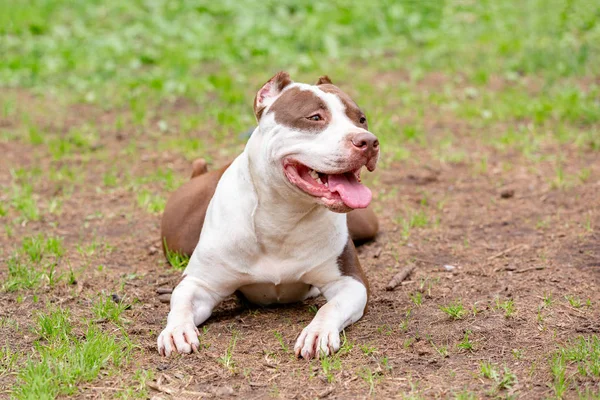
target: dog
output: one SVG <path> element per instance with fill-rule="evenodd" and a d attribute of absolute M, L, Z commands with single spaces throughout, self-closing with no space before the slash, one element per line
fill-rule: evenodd
<path fill-rule="evenodd" d="M 250 137 L 244 150 L 232 163 L 218 170 L 207 172 L 203 160 L 195 161 L 192 179 L 175 192 L 167 203 L 161 225 L 164 244 L 170 249 L 192 254 L 180 282 L 173 291 L 166 326 L 156 341 L 160 355 L 197 352 L 199 345 L 197 327 L 209 318 L 214 307 L 237 290 L 248 300 L 259 305 L 296 302 L 321 294 L 327 299 L 309 325 L 302 330 L 294 346 L 295 356 L 309 359 L 332 354 L 340 348 L 340 331 L 360 319 L 365 311 L 369 294 L 368 281 L 360 265 L 353 240 L 370 239 L 377 233 L 377 221 L 369 206 L 372 196 L 371 191 L 360 182 L 360 174 L 363 167 L 370 171 L 375 170 L 380 151 L 378 138 L 369 131 L 366 116 L 351 98 L 323 75 L 315 85 L 293 82 L 287 72 L 280 72 L 263 85 L 254 99 L 254 112 L 259 125 Z"/>

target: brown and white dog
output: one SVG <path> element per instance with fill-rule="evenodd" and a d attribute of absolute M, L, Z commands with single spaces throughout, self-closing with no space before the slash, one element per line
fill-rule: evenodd
<path fill-rule="evenodd" d="M 268 81 L 255 96 L 254 109 L 258 124 L 242 153 L 229 166 L 208 173 L 201 161 L 195 163 L 192 179 L 175 192 L 167 203 L 161 228 L 166 245 L 171 249 L 192 254 L 181 281 L 173 291 L 167 325 L 157 339 L 158 351 L 167 356 L 174 352 L 189 353 L 199 348 L 197 327 L 209 317 L 214 307 L 226 297 L 239 290 L 249 301 L 259 304 L 296 302 L 322 293 L 328 301 L 296 339 L 295 354 L 307 359 L 333 353 L 340 348 L 339 332 L 362 317 L 368 300 L 368 282 L 361 268 L 352 239 L 361 240 L 372 238 L 377 233 L 377 219 L 367 207 L 371 200 L 371 191 L 359 182 L 361 169 L 374 170 L 379 156 L 378 139 L 369 132 L 365 115 L 350 97 L 322 76 L 315 85 L 292 82 L 287 72 L 280 72 Z"/>

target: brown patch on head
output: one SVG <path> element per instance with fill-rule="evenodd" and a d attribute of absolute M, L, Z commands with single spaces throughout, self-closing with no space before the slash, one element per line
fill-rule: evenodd
<path fill-rule="evenodd" d="M 365 114 L 361 110 L 355 102 L 344 92 L 334 85 L 330 83 L 325 83 L 323 84 L 318 84 L 318 88 L 327 93 L 333 94 L 337 96 L 345 107 L 345 112 L 348 118 L 357 126 L 364 129 L 368 129 L 368 125 Z"/>
<path fill-rule="evenodd" d="M 316 84 L 316 85 L 329 84 L 333 84 L 329 77 L 326 75 L 324 75 L 319 78 Z"/>
<path fill-rule="evenodd" d="M 266 107 L 264 104 L 264 100 L 269 97 L 274 97 L 280 94 L 283 90 L 287 86 L 292 83 L 290 76 L 287 72 L 282 71 L 279 72 L 263 85 L 261 89 L 257 93 L 254 100 L 254 110 L 257 121 L 260 119 Z"/>
<path fill-rule="evenodd" d="M 269 113 L 273 112 L 277 123 L 299 130 L 319 132 L 325 129 L 331 119 L 331 113 L 326 104 L 322 99 L 310 90 L 302 90 L 296 86 L 283 92 L 280 96 L 269 109 Z M 317 116 L 319 120 L 308 119 Z"/>

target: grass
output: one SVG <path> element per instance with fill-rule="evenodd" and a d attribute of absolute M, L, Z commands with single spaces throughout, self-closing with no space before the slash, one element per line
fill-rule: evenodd
<path fill-rule="evenodd" d="M 286 354 L 290 353 L 290 351 L 289 347 L 285 342 L 285 340 L 280 332 L 274 331 L 273 333 L 281 348 Z"/>
<path fill-rule="evenodd" d="M 421 292 L 418 291 L 411 294 L 410 293 L 410 298 L 413 303 L 417 306 L 418 306 L 422 305 L 423 301 L 423 296 Z"/>
<path fill-rule="evenodd" d="M 565 299 L 569 302 L 570 306 L 576 308 L 580 308 L 582 307 L 582 303 L 581 299 L 576 296 L 572 295 L 565 295 Z"/>
<path fill-rule="evenodd" d="M 508 318 L 512 317 L 514 315 L 516 311 L 513 299 L 502 301 L 498 298 L 496 300 L 496 309 L 498 310 L 502 310 L 504 311 L 504 315 L 507 319 Z"/>
<path fill-rule="evenodd" d="M 475 347 L 473 343 L 473 342 L 470 341 L 469 337 L 472 332 L 467 330 L 464 334 L 463 338 L 457 345 L 458 348 L 467 351 L 473 351 Z"/>
<path fill-rule="evenodd" d="M 121 316 L 124 311 L 128 310 L 131 306 L 124 301 L 126 299 L 115 299 L 114 296 L 108 296 L 101 294 L 95 301 L 92 306 L 92 310 L 96 318 L 101 321 L 105 320 L 110 321 L 119 326 L 123 324 L 124 320 Z"/>
<path fill-rule="evenodd" d="M 163 245 L 165 250 L 165 254 L 168 262 L 174 269 L 179 270 L 184 270 L 187 266 L 189 262 L 190 257 L 184 254 L 169 249 L 166 243 L 166 240 L 163 240 Z"/>
<path fill-rule="evenodd" d="M 510 390 L 516 385 L 518 381 L 516 375 L 505 366 L 503 373 L 499 372 L 497 366 L 489 362 L 482 362 L 480 365 L 480 374 L 482 377 L 493 381 L 494 383 L 489 393 L 490 395 L 494 395 L 503 390 Z"/>
<path fill-rule="evenodd" d="M 117 339 L 114 335 L 105 333 L 93 324 L 88 324 L 84 331 L 83 335 L 75 334 L 69 312 L 61 308 L 53 308 L 39 314 L 37 320 L 36 332 L 40 338 L 34 344 L 35 353 L 29 356 L 17 373 L 17 383 L 13 390 L 14 399 L 41 399 L 54 398 L 60 395 L 64 396 L 73 395 L 78 392 L 78 385 L 83 382 L 89 382 L 97 378 L 101 371 L 106 371 L 124 366 L 128 361 L 132 347 L 125 332 L 121 332 L 121 339 Z"/>
<path fill-rule="evenodd" d="M 217 358 L 217 361 L 230 372 L 233 373 L 235 372 L 236 363 L 233 357 L 233 353 L 235 349 L 237 342 L 239 334 L 236 330 L 232 331 L 232 336 L 228 346 L 226 350 L 225 354 Z"/>
<path fill-rule="evenodd" d="M 358 374 L 367 384 L 369 388 L 368 394 L 371 395 L 375 392 L 375 386 L 381 381 L 382 375 L 378 372 L 372 370 L 367 365 L 359 370 Z"/>
<path fill-rule="evenodd" d="M 456 301 L 445 306 L 440 306 L 441 311 L 447 314 L 451 319 L 456 320 L 462 319 L 467 313 L 467 312 L 463 305 L 461 301 L 457 300 Z"/>
<path fill-rule="evenodd" d="M 46 282 L 49 286 L 53 286 L 60 277 L 56 275 L 55 265 L 63 255 L 65 251 L 60 238 L 52 237 L 45 237 L 41 235 L 24 237 L 21 244 L 21 247 L 10 256 L 7 261 L 8 271 L 8 275 L 2 287 L 4 291 L 12 292 L 27 289 L 36 289 Z"/>

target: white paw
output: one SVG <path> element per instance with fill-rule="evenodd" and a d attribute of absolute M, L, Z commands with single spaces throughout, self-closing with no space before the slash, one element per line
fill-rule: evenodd
<path fill-rule="evenodd" d="M 193 322 L 192 322 L 170 326 L 169 325 L 162 331 L 157 340 L 158 350 L 161 355 L 166 356 L 170 356 L 171 353 L 186 353 L 197 352 L 200 346 L 200 343 L 198 338 L 199 332 Z"/>
<path fill-rule="evenodd" d="M 318 322 L 313 321 L 302 331 L 297 340 L 294 348 L 296 356 L 306 359 L 317 358 L 335 353 L 340 347 L 340 337 L 337 327 Z"/>

